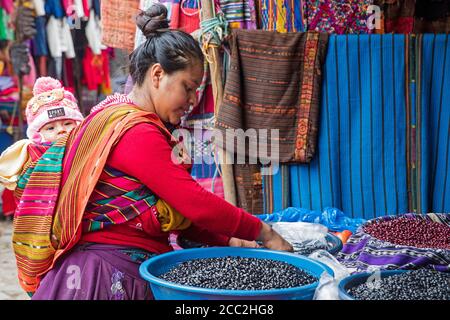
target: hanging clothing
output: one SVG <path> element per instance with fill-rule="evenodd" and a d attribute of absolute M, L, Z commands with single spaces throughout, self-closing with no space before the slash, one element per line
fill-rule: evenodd
<path fill-rule="evenodd" d="M 0 40 L 14 40 L 14 32 L 13 27 L 10 20 L 10 16 L 5 9 L 1 8 L 0 9 Z"/>
<path fill-rule="evenodd" d="M 323 32 L 338 34 L 344 34 L 357 33 L 362 34 L 371 32 L 366 23 L 367 23 L 369 16 L 367 12 L 368 7 L 373 4 L 373 0 L 303 0 L 303 13 L 305 16 L 306 30 L 313 30 Z"/>
<path fill-rule="evenodd" d="M 1 3 L 1 7 L 5 10 L 8 15 L 11 15 L 14 11 L 15 9 L 14 0 L 2 0 Z"/>
<path fill-rule="evenodd" d="M 45 1 L 43 0 L 33 0 L 34 7 L 36 14 L 37 17 L 45 16 L 46 15 L 45 6 Z"/>
<path fill-rule="evenodd" d="M 100 0 L 93 0 L 92 3 L 92 9 L 94 10 L 95 14 L 98 18 L 99 19 L 101 20 L 101 11 Z"/>
<path fill-rule="evenodd" d="M 71 9 L 73 8 L 74 4 L 74 0 L 63 0 L 61 1 L 65 12 L 66 12 L 67 15 L 67 13 L 72 11 Z"/>
<path fill-rule="evenodd" d="M 102 31 L 101 24 L 99 18 L 95 15 L 94 10 L 91 10 L 89 20 L 86 26 L 85 33 L 86 31 L 86 36 L 89 46 L 94 54 L 96 55 L 100 55 L 103 48 L 101 41 L 102 41 Z"/>
<path fill-rule="evenodd" d="M 130 52 L 134 49 L 134 44 L 136 27 L 133 19 L 139 9 L 139 1 L 131 0 L 113 0 L 111 1 L 101 1 L 101 11 L 103 32 L 102 37 L 102 43 L 110 47 L 123 49 Z"/>
<path fill-rule="evenodd" d="M 220 0 L 219 2 L 220 10 L 224 13 L 226 21 L 228 20 L 230 28 L 237 29 L 242 29 L 253 30 L 257 29 L 256 17 L 255 0 Z"/>
<path fill-rule="evenodd" d="M 218 171 L 217 165 L 215 162 L 215 151 L 213 147 L 212 136 L 213 131 L 200 127 L 192 129 L 183 128 L 189 134 L 185 137 L 183 134 L 183 143 L 187 150 L 191 158 L 193 163 L 191 171 L 191 176 L 201 185 L 207 190 L 223 198 L 224 198 L 223 187 L 223 183 Z"/>
<path fill-rule="evenodd" d="M 281 0 L 255 0 L 256 8 L 257 12 L 259 29 L 271 31 L 276 31 L 284 33 L 287 32 L 301 32 L 306 31 L 304 22 L 303 21 L 303 15 L 302 0 L 295 0 L 291 1 Z"/>
<path fill-rule="evenodd" d="M 47 32 L 47 36 L 50 53 L 53 58 L 58 58 L 62 57 L 62 54 L 65 53 L 66 58 L 75 58 L 75 53 L 74 46 L 71 34 L 69 25 L 65 19 L 56 19 L 55 17 L 51 16 L 48 21 L 46 28 Z"/>
<path fill-rule="evenodd" d="M 45 9 L 46 15 L 51 16 L 52 16 L 57 19 L 61 19 L 61 18 L 65 17 L 65 13 L 64 9 L 60 0 L 46 0 L 45 3 Z"/>
<path fill-rule="evenodd" d="M 47 56 L 48 56 L 49 52 L 48 51 L 47 41 L 46 24 L 46 17 L 44 16 L 37 16 L 35 19 L 36 35 L 34 36 L 33 43 L 34 54 L 36 57 Z"/>
<path fill-rule="evenodd" d="M 111 82 L 109 68 L 109 58 L 107 50 L 102 50 L 100 55 L 95 55 L 89 47 L 87 47 L 82 61 L 83 71 L 82 83 L 87 85 L 88 90 L 97 90 L 99 86 L 102 86 L 102 91 L 106 94 L 111 94 Z"/>
<path fill-rule="evenodd" d="M 73 7 L 75 11 L 76 15 L 79 19 L 86 17 L 88 17 L 89 16 L 85 16 L 85 13 L 83 5 L 83 0 L 74 0 Z"/>
<path fill-rule="evenodd" d="M 168 14 L 168 18 L 170 21 L 169 27 L 172 29 L 179 29 L 184 31 L 188 33 L 192 33 L 196 30 L 200 29 L 200 12 L 197 1 L 174 0 L 172 1 L 162 1 L 168 8 L 170 12 L 170 17 Z M 150 6 L 153 1 L 143 1 L 146 8 Z"/>
<path fill-rule="evenodd" d="M 97 90 L 99 85 L 103 82 L 103 61 L 101 55 L 94 55 L 91 49 L 87 47 L 82 61 L 83 67 L 83 75 L 82 82 L 87 85 L 88 90 Z"/>

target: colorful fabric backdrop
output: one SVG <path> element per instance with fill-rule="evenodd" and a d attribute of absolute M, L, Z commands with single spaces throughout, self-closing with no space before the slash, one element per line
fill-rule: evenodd
<path fill-rule="evenodd" d="M 450 60 L 448 35 L 437 35 L 410 36 L 402 35 L 363 35 L 331 36 L 325 65 L 322 92 L 318 151 L 310 164 L 283 166 L 277 175 L 264 177 L 263 181 L 265 212 L 269 213 L 291 206 L 320 210 L 328 206 L 336 207 L 353 217 L 370 218 L 391 214 L 410 212 L 450 212 L 449 148 L 450 108 L 444 101 L 449 101 L 450 74 L 447 72 Z"/>

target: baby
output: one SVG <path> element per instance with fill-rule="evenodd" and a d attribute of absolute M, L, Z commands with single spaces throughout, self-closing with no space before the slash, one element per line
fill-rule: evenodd
<path fill-rule="evenodd" d="M 59 81 L 50 77 L 42 77 L 37 79 L 33 89 L 33 97 L 28 103 L 26 109 L 26 115 L 28 127 L 27 134 L 28 139 L 18 141 L 3 152 L 0 157 L 0 184 L 10 190 L 14 190 L 26 164 L 30 162 L 37 161 L 50 145 L 68 133 L 80 123 L 84 118 L 79 109 L 75 98 L 72 93 L 64 89 Z"/>

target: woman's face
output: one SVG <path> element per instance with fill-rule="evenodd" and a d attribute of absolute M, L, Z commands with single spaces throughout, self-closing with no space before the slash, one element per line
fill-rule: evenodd
<path fill-rule="evenodd" d="M 185 113 L 189 111 L 190 107 L 197 103 L 196 90 L 200 85 L 203 77 L 203 67 L 201 63 L 197 63 L 186 69 L 169 74 L 165 73 L 162 69 L 152 72 L 153 82 L 152 80 L 153 88 L 152 99 L 155 111 L 162 121 L 167 122 L 173 125 L 178 125 Z"/>

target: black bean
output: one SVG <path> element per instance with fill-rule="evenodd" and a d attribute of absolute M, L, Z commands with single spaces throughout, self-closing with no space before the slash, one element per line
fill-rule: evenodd
<path fill-rule="evenodd" d="M 418 269 L 420 270 L 409 271 L 404 273 L 391 276 L 385 278 L 364 283 L 347 290 L 349 294 L 359 300 L 450 300 L 450 274 L 427 269 Z"/>
<path fill-rule="evenodd" d="M 230 257 L 195 259 L 183 262 L 158 277 L 167 281 L 183 285 L 205 288 L 216 289 L 241 290 L 265 290 L 296 287 L 307 285 L 319 280 L 305 271 L 285 262 L 268 259 L 234 257 Z"/>

